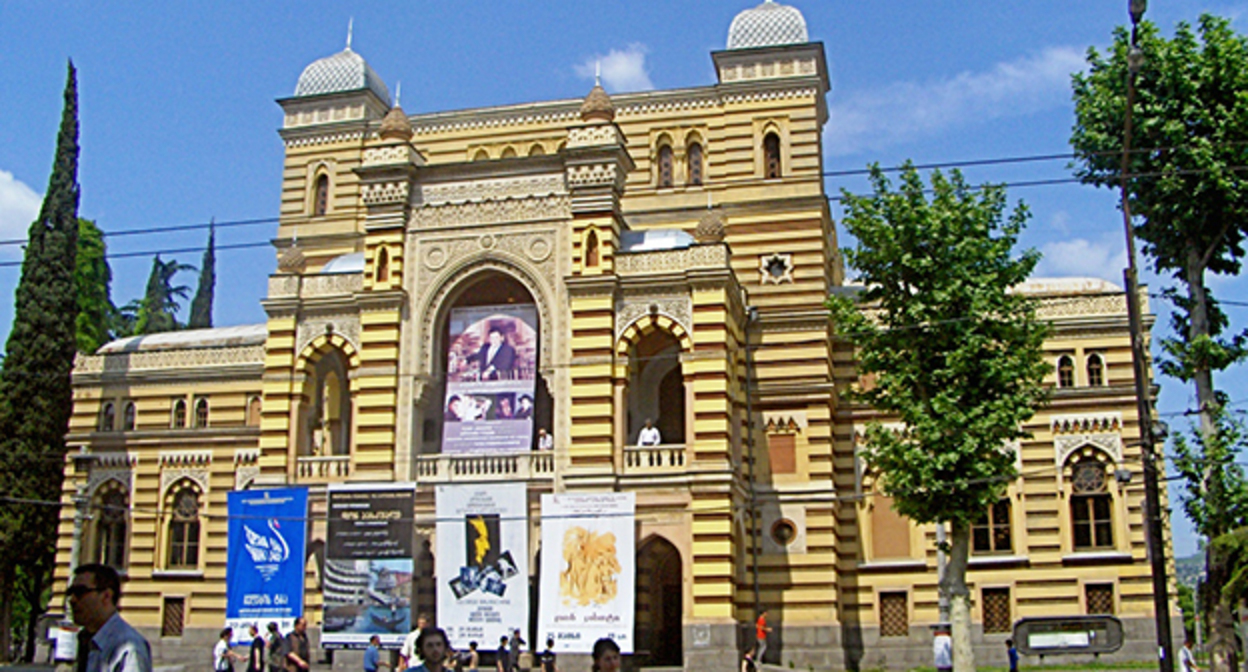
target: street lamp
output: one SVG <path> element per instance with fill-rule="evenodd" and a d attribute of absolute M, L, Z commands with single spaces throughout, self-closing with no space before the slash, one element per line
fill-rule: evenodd
<path fill-rule="evenodd" d="M 1138 44 L 1138 28 L 1147 7 L 1147 0 L 1129 0 L 1129 11 L 1132 24 L 1131 41 L 1128 57 L 1127 89 L 1120 183 L 1128 265 L 1124 272 L 1135 380 L 1145 495 L 1144 510 L 1147 546 L 1151 569 L 1156 631 L 1160 672 L 1173 672 L 1172 642 L 1162 523 L 1150 397 L 1148 360 L 1145 345 L 1139 296 L 1138 268 L 1128 190 L 1135 84 L 1135 80 L 1144 62 L 1144 55 Z"/>

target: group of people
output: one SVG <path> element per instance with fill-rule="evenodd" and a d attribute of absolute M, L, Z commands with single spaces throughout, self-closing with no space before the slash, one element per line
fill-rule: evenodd
<path fill-rule="evenodd" d="M 427 624 L 427 620 L 423 617 L 418 620 L 418 626 L 405 641 L 399 655 L 399 669 L 408 672 L 448 672 L 453 669 L 462 672 L 480 672 L 480 657 L 477 641 L 469 642 L 467 650 L 457 653 L 452 647 L 444 630 Z M 496 672 L 520 672 L 520 655 L 525 642 L 519 629 L 515 629 L 510 637 L 502 635 L 497 653 Z M 597 641 L 593 648 L 593 672 L 619 672 L 621 658 L 619 646 L 612 639 L 604 638 Z M 558 672 L 553 639 L 546 639 L 546 649 L 536 656 L 540 672 Z M 379 672 L 378 667 L 389 665 L 379 662 L 379 640 L 375 635 L 365 656 L 364 672 Z"/>
<path fill-rule="evenodd" d="M 294 621 L 292 632 L 283 637 L 276 622 L 268 622 L 266 635 L 260 636 L 257 624 L 248 625 L 250 645 L 247 656 L 231 651 L 232 628 L 228 627 L 221 630 L 219 639 L 213 650 L 213 672 L 234 672 L 234 662 L 245 662 L 247 672 L 308 672 L 311 660 L 308 640 L 306 618 L 300 617 Z"/>

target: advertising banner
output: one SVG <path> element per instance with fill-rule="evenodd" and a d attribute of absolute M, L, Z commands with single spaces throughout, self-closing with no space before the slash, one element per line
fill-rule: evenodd
<path fill-rule="evenodd" d="M 254 623 L 264 633 L 268 622 L 277 622 L 283 632 L 291 631 L 295 618 L 304 614 L 304 565 L 306 557 L 306 540 L 308 496 L 306 487 L 291 488 L 236 491 L 227 493 L 228 530 L 227 543 L 227 589 L 226 626 L 233 628 L 235 641 L 248 641 L 247 626 Z"/>
<path fill-rule="evenodd" d="M 439 485 L 436 490 L 437 592 L 439 625 L 445 629 L 453 646 L 459 649 L 475 640 L 487 648 L 518 627 L 527 633 L 529 620 L 529 589 L 527 519 L 527 489 L 524 483 L 480 485 Z"/>
<path fill-rule="evenodd" d="M 633 652 L 635 593 L 635 495 L 631 493 L 602 493 L 598 494 L 543 494 L 541 500 L 541 538 L 540 601 L 538 643 L 554 638 L 556 653 L 590 653 L 594 642 L 603 636 L 612 638 L 626 654 Z"/>
<path fill-rule="evenodd" d="M 387 483 L 383 484 L 330 485 L 328 490 L 327 539 L 323 586 L 324 612 L 321 641 L 323 648 L 366 648 L 371 634 L 380 635 L 383 646 L 398 647 L 412 627 L 411 602 L 412 597 L 415 484 Z"/>
<path fill-rule="evenodd" d="M 514 452 L 531 450 L 537 349 L 536 308 L 532 305 L 501 305 L 452 309 L 450 317 L 446 394 L 443 411 L 444 419 L 442 453 L 459 453 Z"/>

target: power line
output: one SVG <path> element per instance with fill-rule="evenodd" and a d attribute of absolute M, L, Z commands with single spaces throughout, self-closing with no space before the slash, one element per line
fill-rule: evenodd
<path fill-rule="evenodd" d="M 105 255 L 106 260 L 138 257 L 192 253 L 199 253 L 206 250 L 207 246 L 200 247 L 174 248 L 110 254 Z M 269 247 L 273 244 L 269 241 L 258 241 L 257 242 L 214 245 L 214 251 L 220 251 Z M 23 260 L 0 262 L 0 268 L 19 267 L 23 264 Z"/>
<path fill-rule="evenodd" d="M 130 229 L 112 232 L 102 231 L 102 237 L 109 238 L 166 233 L 207 229 L 212 228 L 226 229 L 230 228 L 254 226 L 279 222 L 280 218 L 270 217 L 269 218 L 249 219 L 232 221 L 163 226 L 140 229 Z M 29 240 L 25 238 L 17 239 L 0 240 L 0 246 L 25 245 Z"/>

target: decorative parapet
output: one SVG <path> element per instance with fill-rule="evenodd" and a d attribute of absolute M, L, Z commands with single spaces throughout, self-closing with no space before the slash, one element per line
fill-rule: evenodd
<path fill-rule="evenodd" d="M 569 129 L 567 140 L 567 149 L 573 149 L 591 147 L 614 146 L 623 144 L 624 139 L 618 128 L 612 124 L 594 125 Z"/>
<path fill-rule="evenodd" d="M 75 375 L 88 374 L 125 374 L 148 370 L 175 369 L 205 369 L 245 365 L 264 365 L 265 345 L 255 345 L 229 348 L 198 348 L 145 352 L 115 353 L 79 357 L 74 370 Z"/>
<path fill-rule="evenodd" d="M 310 298 L 349 295 L 363 290 L 363 275 L 359 273 L 343 273 L 341 274 L 317 275 L 302 276 L 302 286 L 298 295 L 303 298 Z"/>
<path fill-rule="evenodd" d="M 812 75 L 817 74 L 817 64 L 815 58 L 785 58 L 778 53 L 773 59 L 760 62 L 740 63 L 720 67 L 720 79 L 724 82 L 730 82 L 744 80 L 771 79 Z"/>
<path fill-rule="evenodd" d="M 1044 319 L 1054 319 L 1072 317 L 1111 316 L 1127 316 L 1126 294 L 1102 294 L 1084 296 L 1063 296 L 1039 299 L 1037 306 L 1037 317 Z"/>
<path fill-rule="evenodd" d="M 362 158 L 362 165 L 366 167 L 396 165 L 406 165 L 411 164 L 420 165 L 424 163 L 423 159 L 415 149 L 405 144 L 398 144 L 389 146 L 375 147 L 364 150 Z"/>
<path fill-rule="evenodd" d="M 570 166 L 567 171 L 568 183 L 571 187 L 611 186 L 622 190 L 627 175 L 616 162 L 603 162 L 590 164 Z"/>
<path fill-rule="evenodd" d="M 406 179 L 384 182 L 363 185 L 361 192 L 365 206 L 372 206 L 407 202 L 410 192 L 410 182 Z"/>
<path fill-rule="evenodd" d="M 617 253 L 615 257 L 615 271 L 621 276 L 659 273 L 680 272 L 696 269 L 729 269 L 728 249 L 722 245 L 696 245 L 681 249 L 626 253 Z"/>
<path fill-rule="evenodd" d="M 763 424 L 767 433 L 780 433 L 789 432 L 804 433 L 808 428 L 808 419 L 805 411 L 797 410 L 784 410 L 780 411 L 763 411 Z"/>
<path fill-rule="evenodd" d="M 623 451 L 623 466 L 624 475 L 679 473 L 685 472 L 687 460 L 687 450 L 685 444 L 664 444 L 655 446 L 624 446 Z"/>
<path fill-rule="evenodd" d="M 469 203 L 567 195 L 563 174 L 558 174 L 541 175 L 502 179 L 464 181 L 422 185 L 420 189 L 421 202 L 427 206 L 432 206 L 457 203 Z"/>
<path fill-rule="evenodd" d="M 461 203 L 449 203 L 441 205 L 425 205 L 414 210 L 411 218 L 412 226 L 419 228 L 429 228 L 459 225 L 511 223 L 533 221 L 567 220 L 572 216 L 569 198 L 565 195 L 551 196 L 523 198 L 508 198 L 503 200 Z"/>

